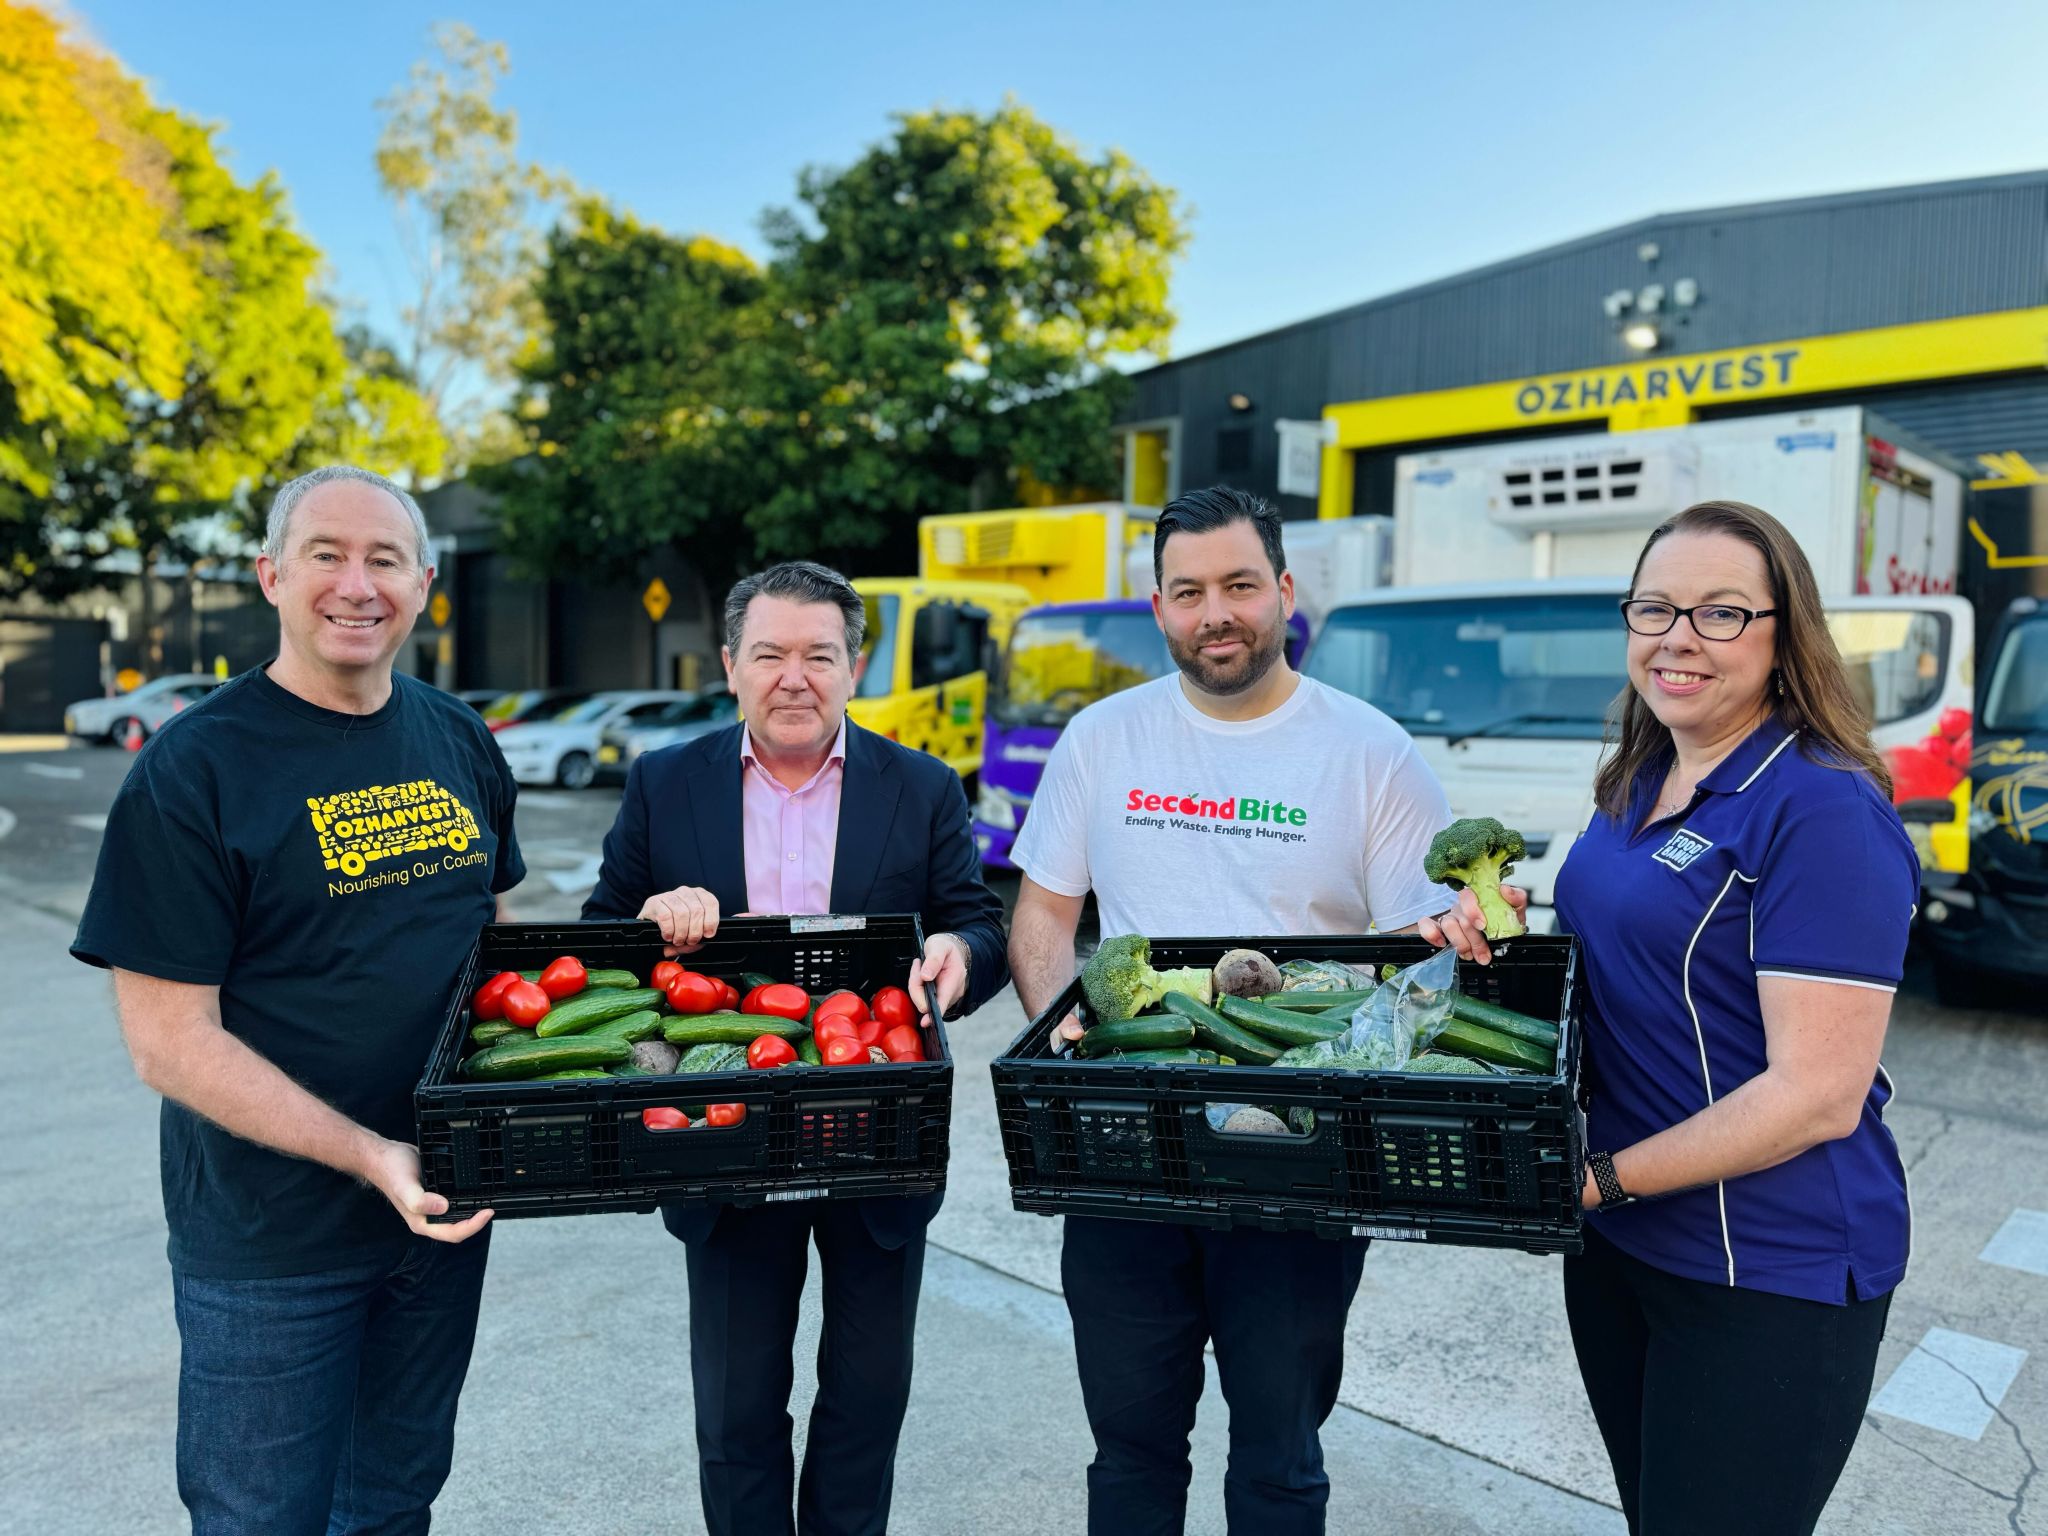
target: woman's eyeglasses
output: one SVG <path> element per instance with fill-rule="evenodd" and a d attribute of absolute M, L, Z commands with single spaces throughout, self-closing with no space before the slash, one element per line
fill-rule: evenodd
<path fill-rule="evenodd" d="M 1775 615 L 1776 609 L 1755 610 L 1726 604 L 1706 604 L 1682 607 L 1652 600 L 1624 600 L 1619 604 L 1628 628 L 1635 633 L 1647 636 L 1660 636 L 1672 630 L 1680 617 L 1688 619 L 1697 635 L 1705 640 L 1728 641 L 1738 637 L 1753 620 Z"/>

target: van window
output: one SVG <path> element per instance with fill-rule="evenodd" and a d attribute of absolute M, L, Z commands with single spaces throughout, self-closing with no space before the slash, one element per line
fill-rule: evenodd
<path fill-rule="evenodd" d="M 856 688 L 856 696 L 863 698 L 885 697 L 894 691 L 895 683 L 895 657 L 898 641 L 900 600 L 896 594 L 863 595 L 866 612 L 866 631 L 862 649 L 867 658 L 865 669 Z"/>
<path fill-rule="evenodd" d="M 1995 660 L 1986 699 L 1983 727 L 1989 732 L 2022 733 L 2048 730 L 2048 617 L 2017 626 L 2009 631 Z"/>
<path fill-rule="evenodd" d="M 1897 610 L 1846 610 L 1829 613 L 1828 623 L 1844 662 L 1852 694 L 1868 713 L 1874 726 L 1883 727 L 1931 708 L 1940 697 L 1948 667 L 1950 624 L 1946 614 L 1904 608 Z"/>

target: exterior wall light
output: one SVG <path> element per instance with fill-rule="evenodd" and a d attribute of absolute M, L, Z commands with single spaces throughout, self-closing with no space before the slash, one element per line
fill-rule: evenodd
<path fill-rule="evenodd" d="M 1662 340 L 1661 333 L 1657 325 L 1649 320 L 1637 320 L 1626 325 L 1621 332 L 1623 343 L 1635 351 L 1651 351 L 1656 349 Z"/>

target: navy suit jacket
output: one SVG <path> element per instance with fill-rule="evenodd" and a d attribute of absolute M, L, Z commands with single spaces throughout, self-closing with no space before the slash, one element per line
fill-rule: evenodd
<path fill-rule="evenodd" d="M 961 779 L 943 760 L 901 746 L 848 721 L 830 904 L 836 914 L 918 912 L 926 935 L 947 931 L 963 938 L 971 951 L 968 988 L 958 1013 L 974 1012 L 1009 981 L 1000 899 L 984 884 Z M 691 742 L 644 754 L 631 768 L 615 824 L 605 838 L 600 879 L 581 910 L 585 919 L 635 919 L 649 896 L 685 885 L 707 889 L 717 898 L 721 916 L 748 910 L 742 801 L 741 721 Z M 898 1247 L 935 1215 L 943 1195 L 861 1201 L 870 1229 L 884 1246 Z M 672 1234 L 685 1238 L 706 1235 L 724 1207 L 664 1207 L 663 1218 Z"/>

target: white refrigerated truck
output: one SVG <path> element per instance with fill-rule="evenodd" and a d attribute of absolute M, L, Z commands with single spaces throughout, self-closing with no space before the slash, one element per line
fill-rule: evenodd
<path fill-rule="evenodd" d="M 1693 502 L 1725 497 L 1763 507 L 1785 523 L 1809 555 L 1854 683 L 1872 712 L 1880 748 L 1929 737 L 1945 709 L 1970 708 L 1972 629 L 1970 606 L 1956 595 L 1964 480 L 1959 472 L 1858 406 L 1627 433 L 1549 438 L 1406 456 L 1397 463 L 1392 586 L 1338 604 L 1327 616 L 1306 661 L 1306 672 L 1374 703 L 1408 729 L 1445 786 L 1455 815 L 1492 815 L 1523 832 L 1530 852 L 1511 878 L 1531 891 L 1531 928 L 1548 931 L 1555 874 L 1576 835 L 1589 824 L 1605 714 L 1625 683 L 1625 631 L 1617 608 L 1647 532 Z M 1923 859 L 1944 856 L 1922 830 Z"/>

